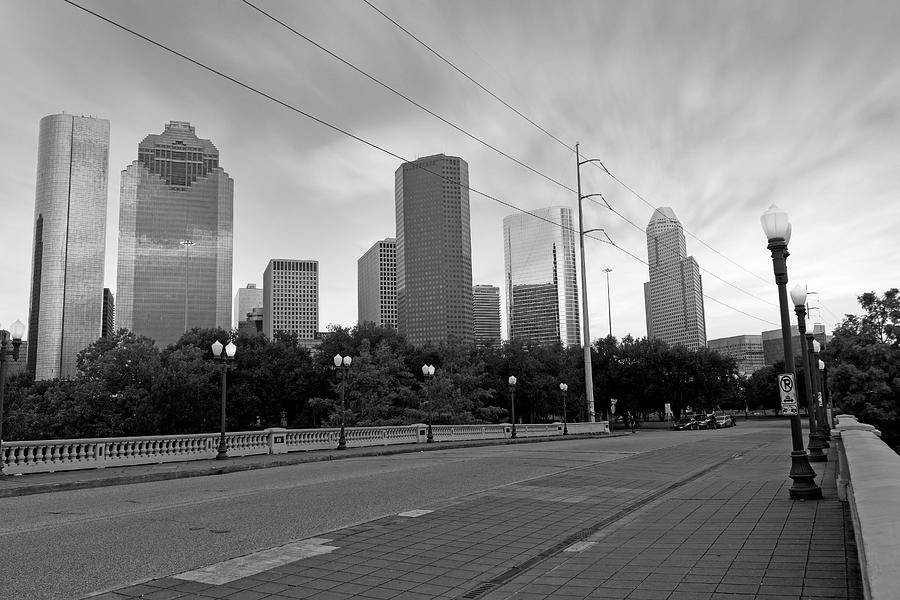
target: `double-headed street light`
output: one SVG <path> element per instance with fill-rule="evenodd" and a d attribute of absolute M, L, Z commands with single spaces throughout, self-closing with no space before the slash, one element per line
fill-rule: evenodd
<path fill-rule="evenodd" d="M 823 441 L 825 446 L 829 447 L 828 441 L 831 439 L 830 432 L 830 424 L 829 424 L 824 401 L 824 384 L 821 371 L 824 365 L 820 358 L 821 344 L 816 340 L 812 334 L 808 334 L 811 352 L 810 361 L 810 368 L 814 382 L 813 388 L 814 392 L 814 401 L 817 413 L 817 418 L 820 436 Z"/>
<path fill-rule="evenodd" d="M 786 373 L 794 374 L 793 354 L 791 338 L 791 327 L 786 286 L 788 280 L 786 260 L 789 255 L 788 245 L 791 235 L 791 224 L 786 213 L 773 204 L 760 218 L 762 227 L 766 235 L 773 262 L 773 269 L 778 290 L 780 315 Z M 815 482 L 816 473 L 811 467 L 806 453 L 803 448 L 802 428 L 799 413 L 791 415 L 790 420 L 792 444 L 790 478 L 794 481 L 788 493 L 791 499 L 818 499 L 822 497 L 821 489 Z"/>
<path fill-rule="evenodd" d="M 432 416 L 433 412 L 432 410 L 431 391 L 430 393 L 431 384 L 429 383 L 426 389 L 426 402 L 428 406 L 428 422 L 426 443 L 431 443 L 434 441 L 432 429 Z M 426 381 L 433 382 L 433 377 L 435 373 L 435 367 L 432 365 L 423 364 L 421 370 L 426 379 Z"/>
<path fill-rule="evenodd" d="M 825 415 L 825 421 L 830 432 L 832 421 L 830 398 L 827 388 L 827 380 L 825 371 L 826 365 L 823 360 L 819 359 L 818 362 L 818 368 L 820 375 L 820 387 L 822 395 L 823 408 L 823 412 Z"/>
<path fill-rule="evenodd" d="M 223 346 L 221 342 L 217 340 L 210 346 L 215 359 L 222 361 L 220 366 L 221 376 L 221 394 L 220 429 L 220 437 L 217 454 L 215 458 L 219 460 L 227 458 L 226 427 L 226 394 L 227 372 L 232 366 L 235 357 L 237 346 L 231 341 L 224 347 L 225 353 L 223 356 Z"/>
<path fill-rule="evenodd" d="M 827 457 L 822 451 L 824 445 L 818 431 L 816 409 L 813 403 L 813 388 L 806 328 L 806 300 L 807 294 L 805 286 L 798 284 L 791 290 L 790 295 L 795 307 L 795 312 L 797 316 L 798 328 L 801 350 L 801 360 L 803 367 L 803 373 L 809 428 L 808 443 L 809 461 L 814 462 L 827 462 Z"/>
<path fill-rule="evenodd" d="M 20 348 L 25 331 L 25 325 L 18 320 L 13 323 L 9 332 L 2 330 L 2 326 L 0 326 L 0 475 L 2 475 L 5 459 L 2 446 L 2 442 L 5 388 L 8 367 L 7 362 L 9 356 L 15 361 L 19 360 L 20 352 Z M 12 349 L 7 348 L 11 343 Z"/>
<path fill-rule="evenodd" d="M 516 438 L 517 436 L 515 416 L 515 387 L 518 379 L 514 376 L 509 376 L 508 381 L 510 392 L 511 420 L 512 425 L 511 432 L 511 438 Z"/>
<path fill-rule="evenodd" d="M 561 390 L 562 400 L 562 405 L 563 423 L 564 421 L 563 435 L 568 435 L 567 422 L 567 395 L 568 385 L 565 383 L 559 383 L 559 389 Z"/>
<path fill-rule="evenodd" d="M 351 356 L 343 356 L 336 354 L 333 358 L 333 362 L 335 369 L 341 370 L 341 415 L 339 439 L 337 450 L 342 450 L 346 449 L 345 416 L 345 401 L 346 381 L 352 361 Z"/>

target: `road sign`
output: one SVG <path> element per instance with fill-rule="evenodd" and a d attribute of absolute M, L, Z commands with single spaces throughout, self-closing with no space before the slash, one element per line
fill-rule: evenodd
<path fill-rule="evenodd" d="M 665 403 L 664 405 L 664 409 L 665 413 L 667 416 L 672 414 L 671 408 L 671 404 L 669 403 Z"/>
<path fill-rule="evenodd" d="M 611 405 L 615 405 L 616 404 L 618 400 L 614 398 L 611 398 L 610 401 Z"/>
<path fill-rule="evenodd" d="M 782 414 L 791 415 L 798 415 L 797 395 L 795 381 L 794 373 L 783 373 L 778 376 L 778 384 L 781 401 Z"/>
<path fill-rule="evenodd" d="M 823 397 L 822 392 L 817 392 L 817 398 L 818 406 L 821 407 L 823 406 Z"/>

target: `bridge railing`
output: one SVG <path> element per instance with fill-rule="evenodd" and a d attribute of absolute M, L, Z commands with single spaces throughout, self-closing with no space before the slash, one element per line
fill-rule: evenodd
<path fill-rule="evenodd" d="M 0 453 L 4 472 L 8 475 L 212 459 L 217 455 L 219 433 L 178 435 L 24 441 L 4 441 Z M 258 431 L 226 432 L 226 440 L 229 456 L 243 456 L 334 449 L 338 444 L 339 428 L 297 429 L 271 428 Z M 399 426 L 346 428 L 347 447 L 362 447 L 426 443 L 427 426 L 421 423 Z M 433 426 L 434 441 L 450 441 L 509 438 L 511 426 L 507 424 Z M 519 437 L 552 436 L 562 435 L 562 423 L 516 425 Z M 608 424 L 604 422 L 591 423 L 569 423 L 569 433 L 609 433 Z"/>
<path fill-rule="evenodd" d="M 900 510 L 897 503 L 900 496 L 900 456 L 880 439 L 880 432 L 873 426 L 860 423 L 853 415 L 837 415 L 838 426 L 831 431 L 838 456 L 837 482 L 838 498 L 849 503 L 866 599 L 900 599 L 900 579 L 896 576 L 900 569 L 900 554 L 897 550 L 897 541 L 900 537 Z"/>

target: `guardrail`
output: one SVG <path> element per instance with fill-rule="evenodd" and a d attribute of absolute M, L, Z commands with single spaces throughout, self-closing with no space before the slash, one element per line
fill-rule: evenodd
<path fill-rule="evenodd" d="M 25 441 L 4 441 L 0 453 L 4 473 L 11 475 L 210 459 L 216 457 L 219 437 L 217 433 L 159 436 Z M 259 431 L 227 432 L 226 439 L 229 456 L 241 456 L 335 449 L 338 443 L 339 429 L 295 429 L 271 428 Z M 403 444 L 426 443 L 427 425 L 421 423 L 401 426 L 346 428 L 347 447 L 364 447 Z M 433 425 L 434 441 L 451 441 L 510 438 L 511 425 L 502 423 L 486 425 Z M 517 434 L 521 437 L 554 436 L 562 435 L 562 423 L 517 425 Z M 571 434 L 609 433 L 608 422 L 570 423 L 567 428 Z"/>
<path fill-rule="evenodd" d="M 900 537 L 900 512 L 897 508 L 897 500 L 900 496 L 900 456 L 880 439 L 880 432 L 873 426 L 860 423 L 853 415 L 837 415 L 838 426 L 831 431 L 838 455 L 837 490 L 839 499 L 848 502 L 851 512 L 859 558 L 865 599 L 890 600 L 900 598 L 900 581 L 896 576 L 900 570 L 900 555 L 897 551 L 897 541 Z"/>

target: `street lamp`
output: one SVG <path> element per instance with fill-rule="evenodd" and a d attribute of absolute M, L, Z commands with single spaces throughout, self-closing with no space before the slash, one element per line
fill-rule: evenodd
<path fill-rule="evenodd" d="M 19 361 L 20 349 L 25 331 L 25 326 L 21 321 L 17 320 L 11 325 L 11 331 L 7 332 L 0 327 L 0 475 L 3 475 L 3 468 L 5 460 L 3 452 L 2 443 L 4 405 L 5 389 L 8 365 L 8 357 L 12 357 L 13 361 Z M 11 339 L 12 349 L 7 349 Z"/>
<path fill-rule="evenodd" d="M 785 369 L 790 375 L 794 373 L 793 355 L 791 337 L 791 327 L 787 297 L 786 285 L 788 281 L 786 260 L 789 255 L 788 245 L 791 235 L 791 225 L 786 213 L 773 204 L 761 217 L 761 224 L 767 238 L 773 262 L 773 268 L 779 296 L 779 304 L 785 363 Z M 799 413 L 790 416 L 792 445 L 790 477 L 793 481 L 789 494 L 791 499 L 818 499 L 822 497 L 821 489 L 815 482 L 816 473 L 811 467 L 806 453 L 803 448 L 802 428 Z"/>
<path fill-rule="evenodd" d="M 830 400 L 830 396 L 827 392 L 827 379 L 825 371 L 826 365 L 824 361 L 820 359 L 818 362 L 818 367 L 821 379 L 821 389 L 823 396 L 824 403 L 823 410 L 828 428 L 830 429 L 832 422 L 832 416 Z"/>
<path fill-rule="evenodd" d="M 432 384 L 428 384 L 426 388 L 426 401 L 429 410 L 428 415 L 428 422 L 426 443 L 431 443 L 434 441 L 432 429 L 432 406 L 430 389 Z M 421 370 L 427 381 L 433 382 L 433 377 L 435 373 L 435 367 L 432 365 L 423 364 Z"/>
<path fill-rule="evenodd" d="M 226 438 L 226 394 L 227 372 L 231 367 L 234 359 L 237 347 L 232 340 L 224 347 L 225 353 L 223 356 L 223 346 L 221 342 L 217 340 L 211 346 L 212 352 L 215 359 L 221 361 L 220 372 L 221 370 L 221 393 L 220 438 L 218 448 L 218 452 L 215 458 L 218 460 L 228 458 Z"/>
<path fill-rule="evenodd" d="M 512 425 L 511 432 L 511 438 L 516 439 L 517 435 L 515 417 L 515 386 L 517 382 L 517 378 L 514 376 L 509 376 L 508 381 L 510 392 L 511 420 Z"/>
<path fill-rule="evenodd" d="M 563 431 L 563 435 L 568 435 L 567 422 L 567 395 L 568 385 L 565 383 L 560 383 L 559 388 L 561 391 L 562 399 L 563 417 L 564 427 Z"/>
<path fill-rule="evenodd" d="M 801 350 L 801 360 L 803 367 L 803 372 L 809 429 L 808 441 L 809 461 L 814 462 L 827 462 L 827 457 L 822 451 L 824 446 L 818 432 L 816 410 L 813 404 L 812 376 L 810 368 L 808 342 L 806 331 L 806 287 L 798 284 L 791 290 L 790 295 L 795 307 L 798 323 L 798 328 Z"/>
<path fill-rule="evenodd" d="M 810 369 L 814 379 L 814 401 L 816 408 L 820 436 L 823 440 L 825 447 L 831 447 L 827 442 L 831 439 L 830 432 L 830 426 L 828 422 L 824 401 L 824 382 L 822 378 L 821 367 L 825 365 L 820 359 L 821 344 L 814 338 L 813 334 L 809 333 L 807 338 L 811 340 L 811 346 Z"/>
<path fill-rule="evenodd" d="M 346 450 L 345 417 L 345 399 L 346 381 L 352 360 L 350 356 L 343 356 L 336 354 L 333 358 L 333 363 L 336 369 L 340 369 L 341 373 L 341 417 L 339 439 L 337 450 Z"/>

